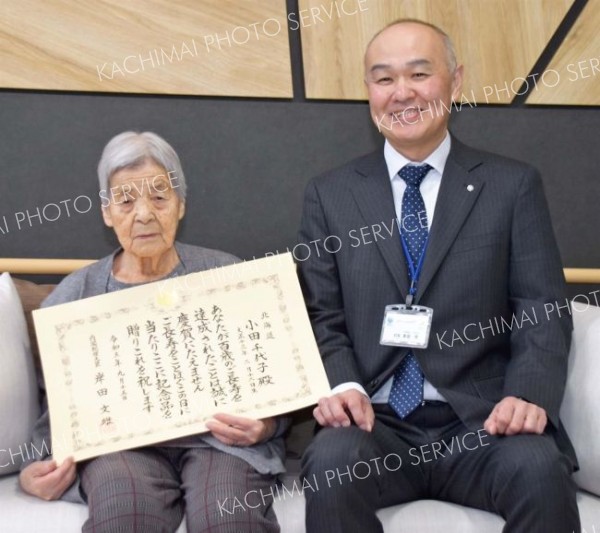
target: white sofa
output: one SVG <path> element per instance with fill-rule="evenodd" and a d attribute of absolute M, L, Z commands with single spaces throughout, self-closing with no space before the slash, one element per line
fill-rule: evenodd
<path fill-rule="evenodd" d="M 561 414 L 576 449 L 581 467 L 574 477 L 580 489 L 578 497 L 582 528 L 583 533 L 600 533 L 600 308 L 576 304 L 574 314 L 575 328 L 571 350 L 567 388 Z M 431 500 L 423 500 L 379 510 L 379 514 L 386 532 L 401 533 L 493 533 L 502 531 L 504 521 L 494 514 L 453 504 Z M 19 488 L 17 473 L 0 477 L 0 533 L 75 533 L 79 531 L 87 515 L 87 506 L 62 502 L 45 502 L 24 494 Z M 283 533 L 304 533 L 304 499 L 296 493 L 292 498 L 288 495 L 275 500 L 275 509 Z M 288 488 L 296 477 L 298 459 L 288 461 L 292 471 L 283 478 Z M 178 533 L 186 532 L 185 524 L 181 524 Z"/>

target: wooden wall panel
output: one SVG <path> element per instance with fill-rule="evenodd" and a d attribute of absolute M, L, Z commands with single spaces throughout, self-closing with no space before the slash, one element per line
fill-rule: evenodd
<path fill-rule="evenodd" d="M 600 2 L 596 0 L 591 0 L 585 7 L 547 68 L 543 78 L 538 81 L 537 85 L 528 98 L 527 103 L 534 104 L 579 105 L 600 105 Z"/>
<path fill-rule="evenodd" d="M 363 54 L 369 39 L 386 24 L 398 18 L 418 18 L 438 25 L 452 37 L 456 47 L 459 62 L 465 65 L 465 80 L 462 92 L 468 100 L 492 104 L 509 103 L 520 89 L 522 81 L 517 79 L 526 77 L 572 4 L 574 0 L 362 0 L 363 11 L 355 15 L 333 16 L 328 20 L 321 9 L 319 14 L 323 22 L 316 23 L 311 16 L 314 10 L 327 3 L 322 0 L 300 0 L 300 10 L 307 10 L 307 23 L 302 28 L 302 43 L 304 59 L 305 84 L 307 97 L 325 99 L 366 99 L 366 92 L 363 82 Z M 358 0 L 346 0 L 346 12 L 351 12 Z"/>
<path fill-rule="evenodd" d="M 6 88 L 182 94 L 264 97 L 292 97 L 291 71 L 285 0 L 98 0 L 83 2 L 71 0 L 4 0 L 0 9 L 0 86 Z"/>

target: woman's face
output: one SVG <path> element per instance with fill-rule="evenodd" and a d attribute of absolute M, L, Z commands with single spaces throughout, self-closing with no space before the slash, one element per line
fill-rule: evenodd
<path fill-rule="evenodd" d="M 148 258 L 159 257 L 173 247 L 178 224 L 185 212 L 185 204 L 171 185 L 166 168 L 151 160 L 138 167 L 122 169 L 110 177 L 109 204 L 101 210 L 106 225 L 113 228 L 121 245 L 126 253 L 132 254 L 140 258 Z"/>

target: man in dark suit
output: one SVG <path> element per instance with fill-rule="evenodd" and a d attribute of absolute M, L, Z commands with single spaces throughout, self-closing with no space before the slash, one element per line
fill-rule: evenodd
<path fill-rule="evenodd" d="M 312 324 L 333 391 L 313 411 L 320 428 L 303 459 L 303 476 L 326 479 L 318 491 L 307 492 L 307 533 L 382 532 L 376 509 L 421 498 L 435 498 L 496 512 L 506 519 L 506 533 L 572 533 L 580 530 L 572 472 L 576 466 L 575 454 L 558 417 L 565 384 L 572 323 L 568 312 L 551 313 L 552 305 L 565 305 L 565 282 L 538 171 L 525 164 L 465 146 L 447 132 L 450 102 L 460 99 L 463 68 L 457 65 L 451 41 L 439 28 L 415 20 L 401 20 L 383 29 L 370 43 L 365 54 L 365 76 L 372 118 L 386 139 L 384 149 L 355 160 L 312 181 L 307 187 L 299 241 L 311 244 L 311 253 L 299 259 L 300 275 Z"/>

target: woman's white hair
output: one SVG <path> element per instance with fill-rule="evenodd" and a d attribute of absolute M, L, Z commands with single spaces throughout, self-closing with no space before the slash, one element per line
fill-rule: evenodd
<path fill-rule="evenodd" d="M 167 172 L 173 174 L 173 178 L 177 177 L 176 186 L 172 187 L 183 201 L 186 197 L 186 182 L 179 158 L 173 147 L 161 137 L 153 132 L 141 132 L 127 131 L 117 135 L 110 140 L 105 147 L 98 165 L 98 178 L 101 191 L 107 191 L 110 186 L 110 179 L 114 173 L 126 168 L 135 168 L 143 165 L 150 160 L 165 168 Z"/>

